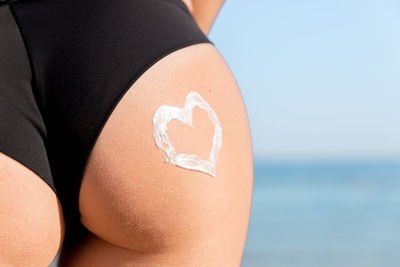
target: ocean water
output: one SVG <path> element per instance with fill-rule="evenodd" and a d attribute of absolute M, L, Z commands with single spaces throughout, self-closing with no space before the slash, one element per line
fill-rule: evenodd
<path fill-rule="evenodd" d="M 270 266 L 275 267 L 334 267 L 400 267 L 400 163 L 391 162 L 333 163 L 273 164 L 256 163 L 252 208 L 248 234 L 241 266 L 246 267 Z"/>

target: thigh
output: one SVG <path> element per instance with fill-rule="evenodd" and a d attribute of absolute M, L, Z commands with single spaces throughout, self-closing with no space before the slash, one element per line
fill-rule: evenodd
<path fill-rule="evenodd" d="M 61 206 L 54 191 L 49 187 L 47 183 L 31 170 L 17 161 L 3 153 L 0 153 L 0 266 L 44 266 L 49 265 L 56 255 L 62 243 L 64 232 L 64 224 Z"/>
<path fill-rule="evenodd" d="M 146 253 L 182 252 L 182 263 L 196 262 L 204 264 L 214 262 L 239 264 L 245 242 L 250 211 L 253 180 L 251 143 L 246 112 L 239 89 L 231 72 L 225 61 L 214 46 L 208 43 L 192 45 L 178 50 L 161 59 L 143 74 L 122 98 L 106 123 L 92 151 L 85 170 L 79 196 L 79 205 L 82 223 L 91 231 L 103 240 L 123 248 Z M 158 118 L 165 121 L 161 124 L 156 115 L 162 106 L 166 109 Z M 189 99 L 193 95 L 201 96 L 201 100 Z M 217 134 L 217 124 L 221 127 L 222 135 Z M 186 114 L 180 115 L 178 109 Z M 222 146 L 216 145 L 221 140 Z M 183 108 L 186 100 L 187 108 Z"/>

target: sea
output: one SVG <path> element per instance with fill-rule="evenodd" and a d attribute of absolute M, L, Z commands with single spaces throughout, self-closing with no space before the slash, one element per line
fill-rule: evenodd
<path fill-rule="evenodd" d="M 388 267 L 400 267 L 400 161 L 331 162 L 288 162 L 282 163 L 256 162 L 254 167 L 255 173 L 251 214 L 246 243 L 241 265 L 243 267 Z"/>

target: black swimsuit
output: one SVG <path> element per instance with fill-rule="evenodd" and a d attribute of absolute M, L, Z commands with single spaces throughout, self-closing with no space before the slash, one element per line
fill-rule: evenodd
<path fill-rule="evenodd" d="M 84 170 L 92 148 L 108 118 L 124 94 L 147 69 L 167 54 L 187 46 L 198 43 L 212 43 L 196 24 L 185 4 L 180 0 L 22 0 L 0 1 L 0 151 L 20 162 L 37 174 L 55 191 L 61 202 L 66 224 L 65 245 L 75 245 L 88 231 L 81 225 L 78 204 L 78 196 Z"/>

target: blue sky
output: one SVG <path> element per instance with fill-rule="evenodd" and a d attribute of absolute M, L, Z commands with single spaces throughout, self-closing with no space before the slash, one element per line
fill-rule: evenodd
<path fill-rule="evenodd" d="M 367 159 L 400 158 L 400 2 L 392 0 L 354 0 L 316 1 L 282 0 L 278 1 L 260 0 L 247 1 L 227 0 L 212 28 L 209 36 L 229 65 L 241 89 L 249 115 L 254 147 L 255 156 L 259 159 Z"/>

